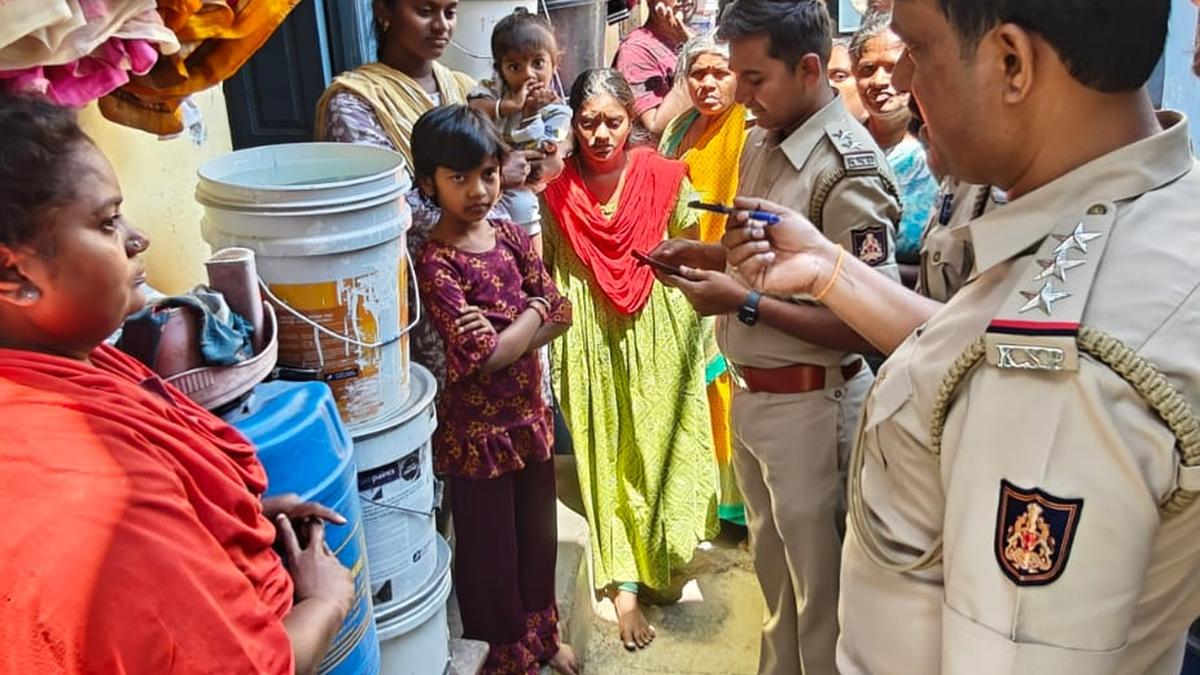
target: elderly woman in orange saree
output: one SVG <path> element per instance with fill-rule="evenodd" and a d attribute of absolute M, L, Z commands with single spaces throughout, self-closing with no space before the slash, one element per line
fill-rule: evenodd
<path fill-rule="evenodd" d="M 736 78 L 729 68 L 728 45 L 717 41 L 711 32 L 689 40 L 684 46 L 679 69 L 694 107 L 675 118 L 664 131 L 659 150 L 667 158 L 680 160 L 688 166 L 690 181 L 701 199 L 708 202 L 729 204 L 737 193 L 739 161 L 747 133 L 747 110 L 735 101 Z M 706 380 L 714 443 L 714 453 L 719 467 L 721 481 L 719 511 L 720 519 L 745 525 L 744 505 L 734 477 L 730 428 L 731 385 L 726 363 L 716 344 L 713 319 L 705 319 Z M 719 242 L 725 230 L 725 215 L 705 212 L 699 215 L 699 240 L 708 243 Z"/>

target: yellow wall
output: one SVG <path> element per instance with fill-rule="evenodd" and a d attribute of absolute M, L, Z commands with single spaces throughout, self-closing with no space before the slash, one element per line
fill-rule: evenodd
<path fill-rule="evenodd" d="M 151 237 L 152 245 L 146 256 L 149 285 L 169 294 L 184 292 L 206 279 L 202 262 L 210 255 L 210 248 L 200 236 L 200 221 L 204 209 L 194 199 L 198 168 L 208 160 L 231 150 L 231 139 L 223 92 L 219 86 L 194 96 L 208 130 L 208 141 L 198 149 L 186 136 L 164 141 L 152 135 L 112 123 L 103 118 L 94 104 L 81 112 L 80 119 L 83 127 L 112 162 L 120 180 L 125 199 L 124 214 Z"/>

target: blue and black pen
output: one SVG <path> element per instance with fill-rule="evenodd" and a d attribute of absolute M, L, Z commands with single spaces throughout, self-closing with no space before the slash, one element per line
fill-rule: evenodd
<path fill-rule="evenodd" d="M 728 215 L 732 215 L 741 212 L 746 212 L 751 219 L 759 221 L 769 226 L 778 224 L 781 219 L 779 215 L 756 210 L 739 209 L 721 204 L 709 203 L 698 201 L 691 201 L 688 205 L 690 208 Z"/>

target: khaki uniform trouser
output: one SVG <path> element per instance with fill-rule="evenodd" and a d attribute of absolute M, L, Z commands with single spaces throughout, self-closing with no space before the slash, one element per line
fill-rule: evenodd
<path fill-rule="evenodd" d="M 874 376 L 865 368 L 843 386 L 801 394 L 765 394 L 734 390 L 732 416 L 735 474 L 746 503 L 747 519 L 756 572 L 766 605 L 761 642 L 759 673 L 766 675 L 834 675 L 841 545 L 845 519 L 845 473 L 859 410 Z"/>

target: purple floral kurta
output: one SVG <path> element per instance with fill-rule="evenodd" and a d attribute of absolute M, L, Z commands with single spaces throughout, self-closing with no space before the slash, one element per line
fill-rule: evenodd
<path fill-rule="evenodd" d="M 423 247 L 417 266 L 422 302 L 445 347 L 446 383 L 438 404 L 439 425 L 435 438 L 435 469 L 440 473 L 466 479 L 486 479 L 524 468 L 527 464 L 549 460 L 553 452 L 553 418 L 541 390 L 542 366 L 536 352 L 527 353 L 514 363 L 490 375 L 479 370 L 498 346 L 498 336 L 529 307 L 530 298 L 543 297 L 550 305 L 549 322 L 569 325 L 572 311 L 570 304 L 559 292 L 523 231 L 507 221 L 491 221 L 496 231 L 496 247 L 485 253 L 470 253 L 431 239 Z M 495 328 L 496 333 L 459 334 L 455 324 L 467 305 L 479 308 Z"/>

